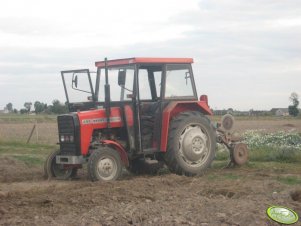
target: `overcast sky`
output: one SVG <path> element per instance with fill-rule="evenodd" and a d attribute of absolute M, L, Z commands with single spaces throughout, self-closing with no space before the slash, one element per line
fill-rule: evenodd
<path fill-rule="evenodd" d="M 94 62 L 104 58 L 143 57 L 192 57 L 196 61 L 193 65 L 198 94 L 208 94 L 210 106 L 214 109 L 232 108 L 242 110 L 258 110 L 289 106 L 289 95 L 294 91 L 301 95 L 301 0 L 295 0 L 180 0 L 153 0 L 149 1 L 135 0 L 120 1 L 114 0 L 107 1 L 93 0 L 78 1 L 56 0 L 47 1 L 33 0 L 12 0 L 1 2 L 0 13 L 0 110 L 9 102 L 13 103 L 14 108 L 20 109 L 25 102 L 38 100 L 49 104 L 54 98 L 65 102 L 65 97 L 59 71 L 68 69 L 89 68 L 94 70 Z"/>

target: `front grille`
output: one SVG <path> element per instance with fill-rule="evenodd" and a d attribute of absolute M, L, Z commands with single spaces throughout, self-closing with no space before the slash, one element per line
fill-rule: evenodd
<path fill-rule="evenodd" d="M 73 114 L 71 115 L 61 115 L 57 117 L 58 125 L 60 148 L 61 155 L 80 155 L 80 138 L 79 123 L 77 115 Z M 65 141 L 67 140 L 62 141 L 61 138 L 62 136 L 66 137 L 66 135 L 69 136 L 73 136 L 73 141 Z"/>
<path fill-rule="evenodd" d="M 58 116 L 58 125 L 59 133 L 62 134 L 74 135 L 74 121 L 72 116 L 70 115 L 61 115 L 63 116 Z"/>
<path fill-rule="evenodd" d="M 76 145 L 73 143 L 62 143 L 60 144 L 61 150 L 61 155 L 76 155 Z"/>

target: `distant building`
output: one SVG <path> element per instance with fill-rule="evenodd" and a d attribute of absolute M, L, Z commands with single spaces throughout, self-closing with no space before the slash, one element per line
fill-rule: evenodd
<path fill-rule="evenodd" d="M 8 114 L 9 112 L 7 108 L 6 107 L 2 110 L 0 110 L 0 114 Z"/>
<path fill-rule="evenodd" d="M 262 116 L 266 116 L 270 114 L 269 111 L 263 110 L 256 110 L 250 109 L 248 113 L 249 116 L 257 116 L 255 117 Z"/>
<path fill-rule="evenodd" d="M 288 108 L 272 108 L 271 111 L 272 115 L 279 116 L 288 116 L 289 114 Z"/>

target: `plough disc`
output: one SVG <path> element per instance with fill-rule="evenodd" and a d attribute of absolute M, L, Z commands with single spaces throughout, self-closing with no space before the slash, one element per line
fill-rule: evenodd
<path fill-rule="evenodd" d="M 242 143 L 238 143 L 236 144 L 235 144 L 232 155 L 232 161 L 237 165 L 241 165 L 245 164 L 248 160 L 248 149 L 246 144 Z"/>
<path fill-rule="evenodd" d="M 231 114 L 227 114 L 223 116 L 222 119 L 221 125 L 222 127 L 225 131 L 229 131 L 233 129 L 234 125 L 234 118 Z"/>

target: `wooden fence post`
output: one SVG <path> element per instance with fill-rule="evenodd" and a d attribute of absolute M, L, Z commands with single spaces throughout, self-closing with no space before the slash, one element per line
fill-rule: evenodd
<path fill-rule="evenodd" d="M 34 125 L 29 136 L 27 141 L 26 144 L 28 144 L 31 138 L 36 127 L 36 124 L 34 124 Z"/>

